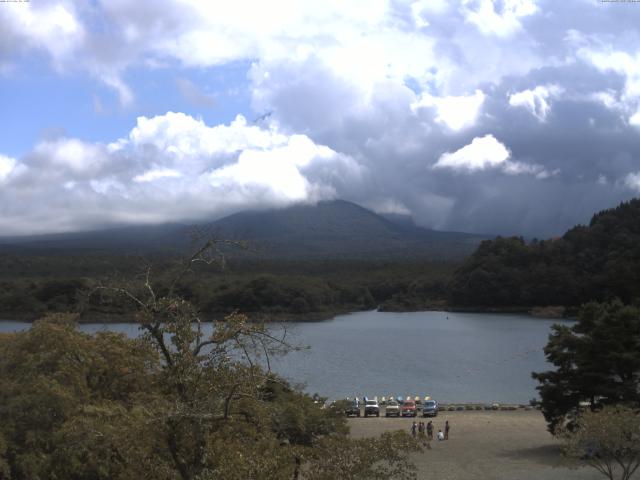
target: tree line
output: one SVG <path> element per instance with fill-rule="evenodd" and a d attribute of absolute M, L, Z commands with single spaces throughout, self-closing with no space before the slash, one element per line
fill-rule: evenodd
<path fill-rule="evenodd" d="M 553 239 L 525 241 L 522 237 L 502 238 L 482 242 L 478 249 L 457 269 L 448 285 L 448 303 L 455 306 L 516 306 L 525 307 L 555 305 L 564 305 L 575 309 L 584 303 L 591 301 L 604 301 L 618 297 L 625 303 L 632 303 L 640 297 L 640 199 L 634 199 L 615 208 L 597 213 L 587 226 L 577 226 L 569 230 L 561 237 Z"/>
<path fill-rule="evenodd" d="M 329 262 L 234 262 L 222 270 L 205 265 L 198 266 L 193 274 L 182 278 L 176 287 L 180 295 L 198 307 L 205 318 L 220 318 L 239 309 L 252 318 L 291 319 L 315 319 L 329 317 L 339 313 L 375 309 L 398 311 L 426 308 L 444 303 L 447 282 L 454 265 L 446 263 L 424 262 L 418 264 L 370 261 L 360 262 L 333 261 Z M 34 317 L 48 313 L 72 311 L 82 314 L 81 320 L 129 315 L 135 310 L 127 298 L 101 295 L 87 296 L 96 284 L 115 281 L 133 285 L 152 263 L 154 267 L 153 287 L 160 292 L 166 291 L 171 281 L 171 273 L 180 259 L 171 257 L 135 258 L 112 257 L 108 262 L 103 258 L 80 257 L 86 275 L 80 275 L 75 256 L 23 257 L 0 257 L 0 314 L 7 318 Z"/>

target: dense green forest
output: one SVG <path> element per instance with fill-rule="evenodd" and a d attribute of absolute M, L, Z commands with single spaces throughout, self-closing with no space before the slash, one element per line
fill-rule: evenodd
<path fill-rule="evenodd" d="M 490 241 L 484 241 L 456 272 L 448 286 L 448 303 L 455 306 L 516 306 L 525 307 L 551 305 L 560 305 L 575 307 L 592 300 L 606 300 L 616 296 L 626 303 L 630 303 L 640 298 L 640 199 L 634 199 L 617 207 L 595 214 L 587 226 L 576 226 L 559 238 L 526 242 L 521 238 L 500 238 Z"/>
<path fill-rule="evenodd" d="M 415 262 L 355 261 L 289 261 L 283 260 L 241 261 L 235 260 L 223 265 L 201 265 L 180 280 L 177 289 L 181 296 L 194 303 L 205 317 L 215 318 L 239 309 L 254 318 L 267 316 L 273 319 L 320 319 L 344 312 L 378 308 L 396 311 L 443 307 L 446 294 L 446 285 L 455 265 L 430 261 Z M 151 257 L 52 254 L 39 255 L 0 255 L 0 314 L 6 318 L 30 318 L 47 312 L 74 311 L 81 313 L 83 320 L 121 316 L 132 312 L 132 306 L 126 299 L 106 294 L 96 287 L 134 282 L 150 270 L 154 287 L 161 291 L 167 288 L 181 260 L 177 257 L 156 255 Z"/>

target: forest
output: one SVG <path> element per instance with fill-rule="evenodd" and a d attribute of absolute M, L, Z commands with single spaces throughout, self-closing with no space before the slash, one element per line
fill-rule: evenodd
<path fill-rule="evenodd" d="M 176 286 L 180 295 L 197 306 L 206 318 L 213 319 L 240 310 L 253 319 L 282 320 L 318 320 L 345 312 L 375 309 L 390 311 L 411 311 L 432 309 L 528 311 L 538 306 L 564 306 L 568 315 L 575 315 L 580 305 L 591 300 L 604 301 L 617 297 L 627 304 L 636 301 L 640 291 L 640 199 L 595 214 L 588 225 L 575 226 L 558 238 L 527 241 L 520 236 L 483 241 L 474 253 L 462 261 L 425 259 L 411 261 L 399 259 L 270 259 L 231 257 L 222 265 L 199 265 Z M 155 253 L 147 256 L 72 251 L 40 254 L 8 252 L 0 253 L 0 313 L 2 317 L 31 319 L 50 312 L 77 312 L 81 321 L 119 319 L 133 312 L 132 305 L 125 299 L 95 293 L 97 287 L 118 283 L 134 284 L 142 276 L 150 274 L 155 288 L 161 292 L 167 289 L 180 256 Z"/>
<path fill-rule="evenodd" d="M 378 308 L 397 311 L 434 308 L 444 304 L 447 281 L 455 266 L 451 263 L 428 261 L 415 262 L 357 261 L 287 261 L 277 260 L 253 261 L 229 260 L 224 267 L 202 265 L 192 274 L 181 279 L 178 288 L 179 293 L 197 306 L 206 318 L 218 318 L 239 309 L 253 318 L 264 317 L 281 320 L 292 318 L 314 320 L 330 317 L 338 313 Z M 97 286 L 118 283 L 132 283 L 151 269 L 154 285 L 160 292 L 167 288 L 176 265 L 181 261 L 177 256 L 138 257 L 86 255 L 0 256 L 0 313 L 6 318 L 34 318 L 46 312 L 69 311 L 80 313 L 82 322 L 98 318 L 103 320 L 132 313 L 131 305 L 124 299 L 91 294 Z"/>
<path fill-rule="evenodd" d="M 501 238 L 482 242 L 476 251 L 456 270 L 447 286 L 447 299 L 450 306 L 515 306 L 527 308 L 535 306 L 560 305 L 573 308 L 592 300 L 603 301 L 617 297 L 626 303 L 632 303 L 640 297 L 640 199 L 635 199 L 595 214 L 588 225 L 571 228 L 562 237 L 545 240 L 534 240 L 527 242 L 522 238 Z"/>

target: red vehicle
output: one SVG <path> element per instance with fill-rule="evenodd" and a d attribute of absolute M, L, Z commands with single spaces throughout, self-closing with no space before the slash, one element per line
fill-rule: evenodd
<path fill-rule="evenodd" d="M 404 417 L 406 416 L 415 417 L 417 416 L 417 410 L 416 406 L 415 401 L 411 400 L 407 400 L 402 403 L 401 410 L 401 416 Z"/>

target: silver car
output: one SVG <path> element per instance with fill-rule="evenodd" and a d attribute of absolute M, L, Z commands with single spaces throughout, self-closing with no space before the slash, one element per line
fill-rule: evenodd
<path fill-rule="evenodd" d="M 389 400 L 386 405 L 385 410 L 385 415 L 386 417 L 395 416 L 399 417 L 400 415 L 400 407 L 398 403 L 394 400 Z"/>

